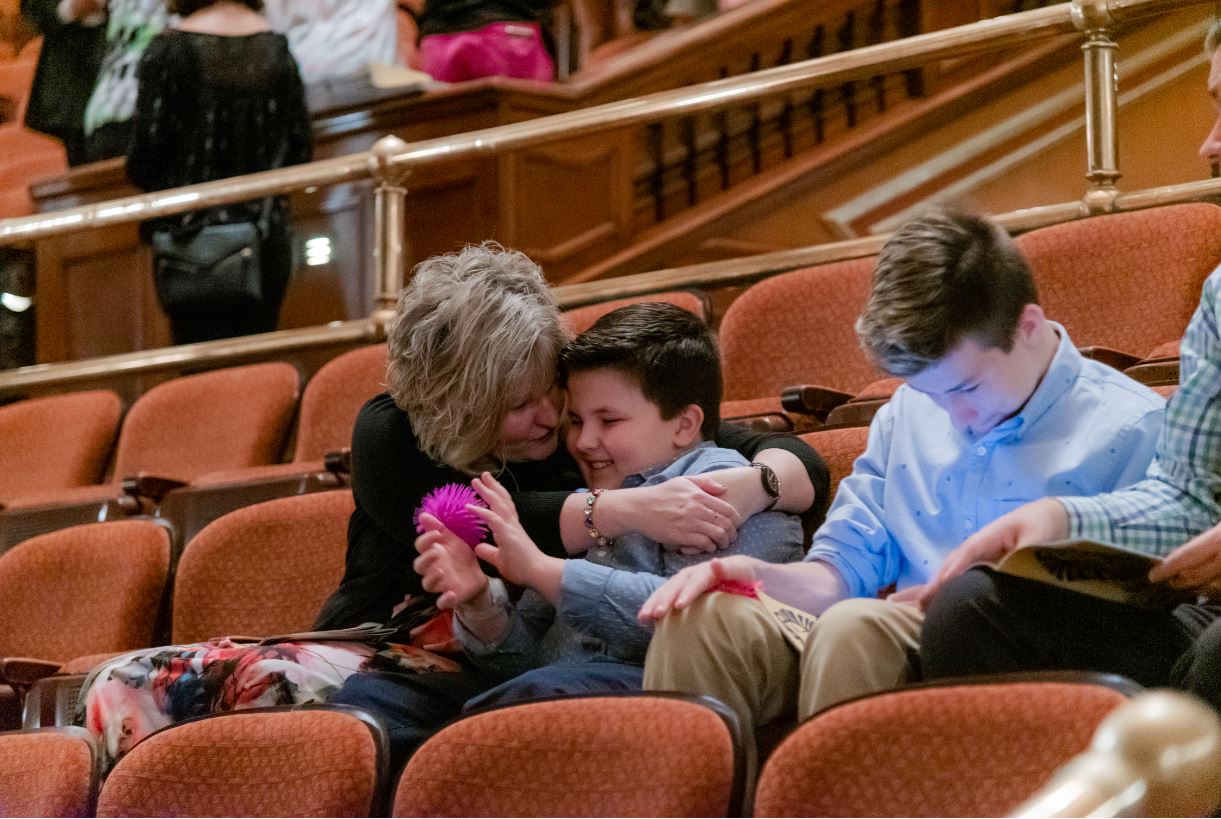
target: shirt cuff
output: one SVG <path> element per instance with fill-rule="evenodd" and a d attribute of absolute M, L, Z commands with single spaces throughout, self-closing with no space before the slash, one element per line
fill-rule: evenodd
<path fill-rule="evenodd" d="M 1095 498 L 1081 497 L 1058 497 L 1054 499 L 1065 508 L 1067 514 L 1069 538 L 1109 543 L 1115 541 L 1114 528 L 1106 506 Z"/>
<path fill-rule="evenodd" d="M 601 602 L 605 594 L 606 586 L 613 569 L 583 560 L 567 560 L 564 565 L 557 611 L 579 627 L 581 623 L 595 621 Z"/>
<path fill-rule="evenodd" d="M 511 629 L 512 613 L 510 607 L 506 588 L 502 580 L 493 577 L 489 582 L 489 591 L 492 604 L 489 608 L 478 611 L 468 611 L 465 615 L 460 610 L 456 610 L 453 620 L 454 635 L 464 647 L 473 650 L 492 650 L 504 641 Z M 485 643 L 469 631 L 467 622 L 473 623 L 484 617 L 503 618 L 504 628 L 494 641 Z"/>

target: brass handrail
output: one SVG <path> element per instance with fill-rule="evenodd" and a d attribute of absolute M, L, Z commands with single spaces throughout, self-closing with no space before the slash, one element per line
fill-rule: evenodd
<path fill-rule="evenodd" d="M 1078 0 L 901 39 L 731 78 L 507 125 L 401 145 L 392 152 L 373 150 L 292 167 L 85 205 L 52 213 L 0 220 L 0 245 L 81 230 L 171 215 L 201 208 L 275 195 L 311 187 L 375 177 L 381 172 L 401 173 L 423 165 L 477 157 L 740 103 L 821 84 L 833 84 L 911 68 L 940 59 L 969 56 L 1021 40 L 1077 31 L 1084 17 L 1091 25 L 1101 20 L 1109 25 L 1161 12 L 1202 4 L 1205 0 Z"/>
<path fill-rule="evenodd" d="M 18 395 L 49 386 L 65 386 L 120 375 L 142 375 L 218 363 L 236 363 L 304 349 L 373 343 L 384 341 L 389 315 L 383 312 L 367 319 L 196 344 L 134 352 L 70 362 L 35 365 L 0 372 L 0 397 Z M 746 257 L 631 275 L 595 282 L 557 286 L 554 291 L 560 306 L 566 309 L 593 303 L 680 288 L 713 288 L 747 284 L 772 275 L 804 267 L 875 255 L 891 234 L 878 235 Z M 1221 179 L 1211 179 L 1118 194 L 1111 202 L 1114 212 L 1134 210 L 1221 195 Z M 999 223 L 1015 232 L 1086 217 L 1091 214 L 1084 202 L 1075 201 L 1018 210 L 992 217 Z"/>
<path fill-rule="evenodd" d="M 375 311 L 367 320 L 70 362 L 25 367 L 0 373 L 0 397 L 122 374 L 149 373 L 270 356 L 312 347 L 381 341 L 403 279 L 406 181 L 414 167 L 490 154 L 762 98 L 819 84 L 832 84 L 910 68 L 939 59 L 972 55 L 1009 43 L 1013 39 L 1084 31 L 1089 103 L 1087 113 L 1088 178 L 1092 183 L 1081 201 L 1023 209 L 996 218 L 1013 232 L 1103 212 L 1127 210 L 1221 194 L 1221 181 L 1209 180 L 1121 194 L 1116 188 L 1114 43 L 1110 31 L 1120 23 L 1152 14 L 1203 4 L 1206 0 L 1076 0 L 1068 3 L 1005 16 L 723 80 L 505 126 L 407 144 L 394 137 L 383 138 L 369 151 L 309 164 L 109 201 L 35 216 L 0 221 L 0 245 L 91 228 L 151 218 L 332 183 L 376 178 L 378 292 Z M 788 269 L 875 254 L 888 235 L 879 235 L 819 246 L 556 288 L 563 307 L 681 287 L 711 287 L 747 283 Z"/>

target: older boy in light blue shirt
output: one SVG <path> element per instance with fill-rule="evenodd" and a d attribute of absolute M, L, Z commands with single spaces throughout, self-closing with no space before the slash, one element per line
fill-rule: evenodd
<path fill-rule="evenodd" d="M 1163 414 L 1163 399 L 1120 373 L 1079 355 L 1064 328 L 1044 318 L 1028 266 L 1005 232 L 981 218 L 938 211 L 905 224 L 882 249 L 868 303 L 856 326 L 863 344 L 884 370 L 906 381 L 872 422 L 866 450 L 842 484 L 804 562 L 772 567 L 743 558 L 730 558 L 682 571 L 641 607 L 642 620 L 661 619 L 646 664 L 645 687 L 717 695 L 760 726 L 796 707 L 800 719 L 838 702 L 895 686 L 917 677 L 921 614 L 906 595 L 936 575 L 945 556 L 966 537 L 1009 510 L 1041 495 L 1102 493 L 1138 480 L 1152 457 Z M 722 580 L 761 581 L 767 594 L 820 616 L 801 653 L 791 649 L 757 602 L 703 593 Z M 876 597 L 892 583 L 899 591 L 887 601 Z"/>

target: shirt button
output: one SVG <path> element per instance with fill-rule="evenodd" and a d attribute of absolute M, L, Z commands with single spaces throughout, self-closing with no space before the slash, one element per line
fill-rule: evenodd
<path fill-rule="evenodd" d="M 975 454 L 979 456 L 985 456 L 988 452 L 987 448 L 981 445 L 976 448 Z"/>
<path fill-rule="evenodd" d="M 973 521 L 968 519 L 963 521 L 963 530 L 969 530 L 974 527 Z"/>

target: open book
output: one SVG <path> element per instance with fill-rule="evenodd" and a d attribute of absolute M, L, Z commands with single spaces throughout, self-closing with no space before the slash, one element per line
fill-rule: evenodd
<path fill-rule="evenodd" d="M 816 616 L 803 610 L 779 601 L 759 590 L 756 594 L 757 598 L 765 607 L 773 619 L 777 622 L 786 638 L 800 653 L 804 648 L 805 642 L 816 621 Z"/>
<path fill-rule="evenodd" d="M 1129 551 L 1105 543 L 1078 540 L 1027 546 L 1017 549 L 993 567 L 998 571 L 1111 601 L 1149 608 L 1166 608 L 1193 600 L 1196 595 L 1161 583 L 1151 583 L 1148 579 L 1149 571 L 1161 561 L 1157 558 Z"/>

